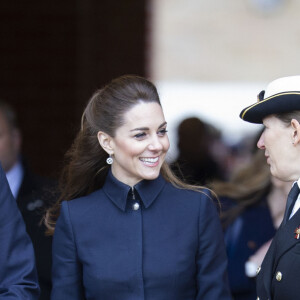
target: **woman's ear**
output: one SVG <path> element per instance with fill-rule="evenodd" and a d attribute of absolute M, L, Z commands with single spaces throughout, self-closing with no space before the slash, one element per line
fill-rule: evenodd
<path fill-rule="evenodd" d="M 112 155 L 113 154 L 112 139 L 109 135 L 102 131 L 99 131 L 97 135 L 98 140 L 101 147 L 110 155 Z"/>
<path fill-rule="evenodd" d="M 291 125 L 293 129 L 293 144 L 295 145 L 299 143 L 300 143 L 300 126 L 299 122 L 295 119 L 292 119 L 291 121 Z"/>

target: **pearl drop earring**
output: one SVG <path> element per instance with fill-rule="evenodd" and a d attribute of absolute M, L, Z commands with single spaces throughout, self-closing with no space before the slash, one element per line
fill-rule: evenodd
<path fill-rule="evenodd" d="M 106 163 L 110 165 L 113 163 L 113 159 L 110 153 L 109 156 L 106 160 Z"/>

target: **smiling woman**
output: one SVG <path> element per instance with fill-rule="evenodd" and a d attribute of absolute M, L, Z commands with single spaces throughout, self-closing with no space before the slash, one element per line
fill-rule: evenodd
<path fill-rule="evenodd" d="M 98 139 L 101 146 L 109 155 L 114 157 L 114 162 L 111 168 L 112 174 L 120 181 L 130 186 L 133 186 L 143 179 L 151 180 L 157 178 L 169 147 L 169 142 L 166 129 L 166 124 L 161 106 L 155 102 L 145 102 L 141 101 L 124 114 L 124 124 L 116 130 L 114 138 L 102 131 L 98 131 Z"/>
<path fill-rule="evenodd" d="M 209 190 L 202 187 L 185 185 L 173 175 L 165 160 L 169 145 L 167 133 L 167 125 L 155 85 L 145 79 L 137 76 L 123 76 L 114 80 L 94 94 L 83 113 L 81 129 L 67 155 L 68 160 L 61 177 L 61 195 L 59 201 L 47 212 L 46 221 L 50 235 L 55 231 L 53 242 L 53 282 L 52 299 L 82 299 L 123 300 L 144 299 L 167 300 L 231 299 L 227 283 L 225 247 L 218 215 Z"/>

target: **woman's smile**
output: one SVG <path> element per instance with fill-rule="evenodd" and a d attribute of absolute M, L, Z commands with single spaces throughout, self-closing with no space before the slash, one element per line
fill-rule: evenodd
<path fill-rule="evenodd" d="M 156 167 L 159 163 L 159 156 L 155 157 L 143 157 L 139 158 L 142 163 L 143 161 L 143 165 L 144 164 L 148 167 Z"/>

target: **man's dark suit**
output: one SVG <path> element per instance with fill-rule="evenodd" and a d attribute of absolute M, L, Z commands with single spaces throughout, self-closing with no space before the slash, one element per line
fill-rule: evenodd
<path fill-rule="evenodd" d="M 17 198 L 17 203 L 25 222 L 27 231 L 32 241 L 35 252 L 37 269 L 41 293 L 39 300 L 49 300 L 51 291 L 51 273 L 52 251 L 52 237 L 48 236 L 45 236 L 45 227 L 41 223 L 42 216 L 46 205 L 51 196 L 52 190 L 49 188 L 53 185 L 46 179 L 38 176 L 30 172 L 26 164 L 23 163 L 24 174 L 21 186 Z"/>
<path fill-rule="evenodd" d="M 16 202 L 11 193 L 4 173 L 0 165 L 0 299 L 13 300 L 27 299 L 30 300 L 38 299 L 39 291 L 38 283 L 35 265 L 34 252 L 30 239 L 26 233 L 24 223 L 17 207 Z"/>
<path fill-rule="evenodd" d="M 257 299 L 264 300 L 300 300 L 300 290 L 299 286 L 300 278 L 300 240 L 294 231 L 300 226 L 300 208 L 296 213 L 285 225 L 281 224 L 266 255 L 259 272 L 257 276 Z"/>

